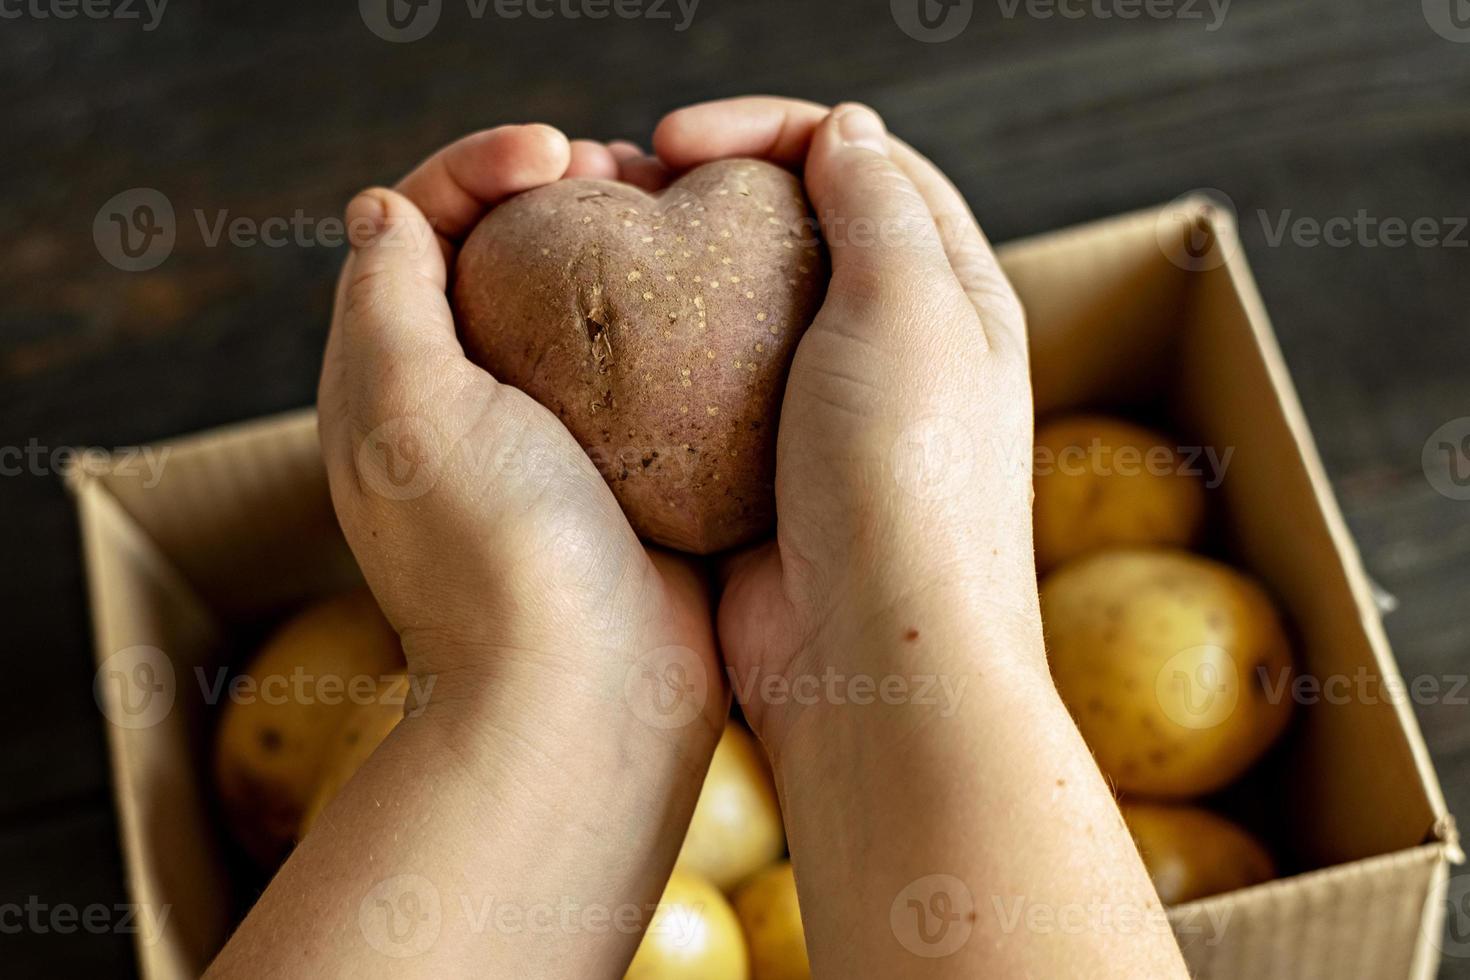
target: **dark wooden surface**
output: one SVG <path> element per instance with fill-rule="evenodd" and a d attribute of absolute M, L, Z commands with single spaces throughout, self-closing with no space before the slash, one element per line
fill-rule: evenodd
<path fill-rule="evenodd" d="M 997 241 L 1167 200 L 1193 187 L 1223 188 L 1239 209 L 1249 253 L 1329 470 L 1372 575 L 1401 600 L 1387 624 L 1405 674 L 1463 675 L 1470 665 L 1470 505 L 1438 494 L 1421 472 L 1421 446 L 1438 425 L 1470 413 L 1470 247 L 1419 247 L 1271 245 L 1259 216 L 1446 218 L 1470 214 L 1470 47 L 1432 31 L 1417 0 L 1238 0 L 1215 31 L 1198 19 L 1044 19 L 982 0 L 965 32 L 945 44 L 918 43 L 897 27 L 886 1 L 703 0 L 688 31 L 650 20 L 472 20 L 461 0 L 446 0 L 438 29 L 419 43 L 388 44 L 367 31 L 352 0 L 313 4 L 174 1 L 151 33 L 134 21 L 23 17 L 0 21 L 0 223 L 6 255 L 0 266 L 0 445 L 128 445 L 309 403 L 339 250 L 326 247 L 208 247 L 191 218 L 194 209 L 248 217 L 334 216 L 359 185 L 391 180 L 427 152 L 467 130 L 504 121 L 545 120 L 581 136 L 645 138 L 662 111 L 697 98 L 761 91 L 868 101 L 955 178 Z M 89 629 L 73 511 L 55 475 L 0 476 L 0 591 L 8 698 L 0 719 L 0 903 L 35 897 L 50 905 L 125 902 L 100 721 L 91 697 Z M 108 197 L 139 185 L 165 192 L 179 216 L 179 242 L 154 272 L 125 273 L 104 262 L 92 241 L 93 216 Z M 0 934 L 0 971 L 8 975 L 127 975 L 132 969 L 129 936 L 39 933 Z M 1441 703 L 1416 708 L 1454 810 L 1470 814 L 1470 707 Z M 1456 960 L 1443 975 L 1470 978 L 1470 960 Z"/>

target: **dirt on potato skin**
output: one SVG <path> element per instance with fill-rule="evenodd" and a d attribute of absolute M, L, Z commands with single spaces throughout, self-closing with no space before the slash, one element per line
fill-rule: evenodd
<path fill-rule="evenodd" d="M 452 299 L 467 354 L 499 380 L 522 389 L 557 415 L 597 465 L 641 538 L 700 555 L 736 547 L 768 533 L 774 523 L 775 436 L 785 379 L 797 343 L 822 303 L 828 279 L 828 261 L 800 183 L 790 172 L 760 160 L 732 159 L 697 167 L 655 196 L 625 184 L 592 180 L 565 180 L 519 195 L 490 212 L 468 238 L 459 256 Z"/>

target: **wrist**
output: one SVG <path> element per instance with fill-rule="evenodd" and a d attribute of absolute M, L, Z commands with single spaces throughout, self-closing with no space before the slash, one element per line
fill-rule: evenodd
<path fill-rule="evenodd" d="M 775 759 L 804 728 L 891 727 L 905 732 L 938 723 L 942 727 L 957 717 L 983 686 L 1002 684 L 1055 695 L 1046 658 L 1034 587 L 1010 590 L 1010 598 L 991 597 L 960 581 L 937 587 L 888 592 L 862 587 L 836 604 L 804 645 L 776 673 L 761 665 L 731 671 L 731 683 L 745 713 Z"/>
<path fill-rule="evenodd" d="M 701 773 L 728 714 L 729 699 L 713 652 L 641 638 L 624 646 L 605 644 L 597 647 L 572 639 L 572 648 L 480 646 L 469 652 L 461 646 L 449 655 L 412 656 L 407 716 L 418 718 L 466 760 L 501 754 L 508 740 L 523 747 L 533 763 L 574 769 L 603 756 L 635 759 L 652 770 L 673 766 Z"/>

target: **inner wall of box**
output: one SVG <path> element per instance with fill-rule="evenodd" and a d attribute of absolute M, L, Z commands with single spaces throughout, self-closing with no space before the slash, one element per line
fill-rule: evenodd
<path fill-rule="evenodd" d="M 1274 845 L 1286 873 L 1382 854 L 1423 843 L 1435 819 L 1394 706 L 1376 683 L 1377 669 L 1360 608 L 1288 420 L 1295 394 L 1281 388 L 1268 367 L 1275 341 L 1257 335 L 1228 266 L 1192 273 L 1168 261 L 1154 218 L 1107 223 L 1112 234 L 1071 235 L 1003 250 L 1003 259 L 1028 310 L 1037 418 L 1078 409 L 1118 412 L 1167 431 L 1183 445 L 1231 453 L 1222 485 L 1210 493 L 1212 519 L 1204 549 L 1262 578 L 1281 604 L 1297 641 L 1299 674 L 1318 679 L 1345 678 L 1367 696 L 1298 698 L 1295 721 L 1281 744 L 1237 787 L 1211 802 L 1246 823 Z"/>

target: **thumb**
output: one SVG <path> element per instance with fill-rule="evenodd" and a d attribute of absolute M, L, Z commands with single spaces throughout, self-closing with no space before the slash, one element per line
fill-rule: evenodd
<path fill-rule="evenodd" d="M 464 360 L 445 293 L 447 270 L 443 254 L 429 221 L 410 200 L 392 191 L 375 188 L 360 193 L 347 207 L 345 225 L 353 249 L 340 275 L 318 392 L 319 426 L 328 466 L 351 466 L 361 435 L 394 418 L 413 413 L 412 404 L 424 398 L 437 373 L 442 381 L 443 365 Z"/>
<path fill-rule="evenodd" d="M 805 168 L 805 180 L 833 261 L 829 299 L 865 306 L 919 294 L 954 278 L 935 221 L 921 193 L 903 169 L 891 158 L 889 138 L 880 116 L 866 106 L 844 103 L 827 116 L 814 133 Z"/>

